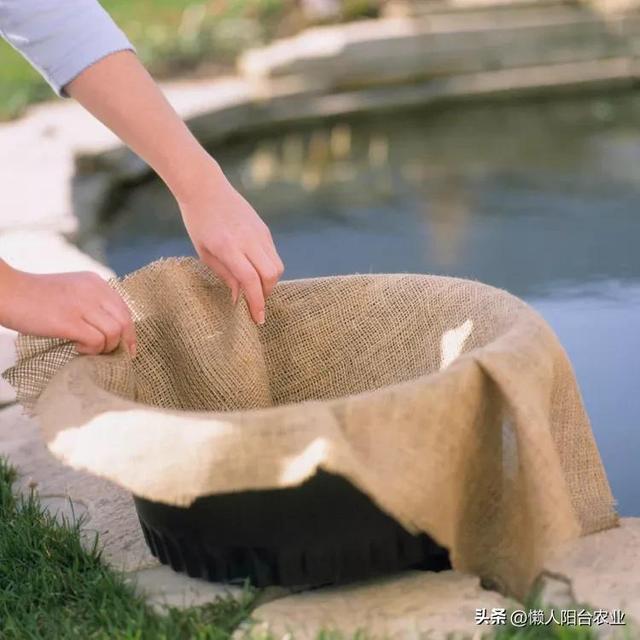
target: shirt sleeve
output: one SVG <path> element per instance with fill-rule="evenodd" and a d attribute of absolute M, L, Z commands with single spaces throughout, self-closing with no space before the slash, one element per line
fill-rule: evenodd
<path fill-rule="evenodd" d="M 0 34 L 28 60 L 42 75 L 58 95 L 65 96 L 64 87 L 85 69 L 111 53 L 124 50 L 136 51 L 125 35 L 117 26 L 97 0 L 0 0 Z"/>

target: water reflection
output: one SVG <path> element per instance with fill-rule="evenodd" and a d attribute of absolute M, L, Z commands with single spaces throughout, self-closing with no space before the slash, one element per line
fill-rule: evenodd
<path fill-rule="evenodd" d="M 632 387 L 639 378 L 640 338 L 636 339 L 634 330 L 640 320 L 640 253 L 636 248 L 639 236 L 640 162 L 639 95 L 623 94 L 608 98 L 470 107 L 397 115 L 272 135 L 256 143 L 238 141 L 214 152 L 232 179 L 270 224 L 291 278 L 339 273 L 415 271 L 474 278 L 507 289 L 534 304 L 558 332 L 575 365 L 598 440 L 622 512 L 640 514 L 640 478 L 630 456 L 640 451 L 640 398 Z M 110 227 L 107 251 L 111 265 L 122 274 L 159 257 L 193 253 L 174 204 L 160 184 L 153 181 L 131 193 Z"/>

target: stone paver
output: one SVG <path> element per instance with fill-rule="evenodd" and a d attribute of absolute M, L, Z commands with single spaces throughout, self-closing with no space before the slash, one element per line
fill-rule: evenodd
<path fill-rule="evenodd" d="M 239 598 L 244 591 L 241 587 L 208 582 L 177 573 L 167 566 L 155 566 L 130 573 L 127 578 L 135 585 L 139 592 L 145 595 L 149 603 L 161 610 L 167 606 L 183 608 L 203 605 L 220 597 L 230 597 Z"/>
<path fill-rule="evenodd" d="M 314 640 L 320 630 L 338 630 L 348 639 L 359 630 L 366 630 L 371 638 L 388 638 L 392 640 L 445 639 L 454 634 L 467 634 L 476 638 L 488 629 L 475 624 L 475 608 L 508 608 L 517 604 L 496 593 L 482 589 L 477 577 L 450 571 L 438 573 L 413 571 L 355 585 L 319 589 L 289 596 L 258 607 L 252 616 L 256 626 L 236 632 L 236 638 L 259 638 L 270 632 L 276 640 L 284 640 L 289 632 L 297 640 Z"/>
<path fill-rule="evenodd" d="M 60 524 L 85 523 L 90 520 L 89 510 L 87 504 L 79 499 L 72 500 L 69 496 L 62 494 L 57 495 L 43 494 L 39 494 L 39 498 L 41 506 L 54 516 Z"/>
<path fill-rule="evenodd" d="M 435 14 L 422 18 L 391 18 L 308 29 L 290 38 L 278 40 L 266 47 L 245 52 L 239 59 L 239 69 L 245 77 L 262 80 L 284 77 L 312 78 L 316 85 L 328 89 L 370 85 L 379 86 L 385 82 L 408 83 L 426 78 L 439 78 L 503 68 L 522 69 L 527 67 L 599 60 L 608 57 L 635 56 L 632 40 L 627 35 L 637 36 L 638 22 L 624 17 L 610 16 L 606 18 L 582 5 L 558 2 L 547 6 L 496 7 L 487 5 L 482 11 L 456 11 Z"/>
<path fill-rule="evenodd" d="M 175 572 L 168 566 L 156 566 L 128 573 L 126 577 L 147 599 L 149 603 L 161 611 L 167 607 L 185 608 L 203 605 L 221 597 L 242 598 L 244 591 L 243 587 L 236 584 L 213 583 L 200 579 L 190 577 L 185 574 Z M 254 594 L 254 605 L 261 605 L 290 595 L 296 590 L 280 587 L 267 587 Z"/>
<path fill-rule="evenodd" d="M 623 611 L 630 625 L 634 624 L 640 638 L 640 518 L 622 518 L 620 527 L 587 536 L 559 549 L 546 563 L 547 570 L 570 580 L 575 599 L 580 602 L 610 611 L 616 609 Z"/>
<path fill-rule="evenodd" d="M 59 100 L 30 108 L 24 117 L 14 122 L 0 123 L 0 212 L 0 232 L 25 228 L 69 234 L 77 231 L 82 212 L 78 210 L 73 179 L 75 173 L 76 155 L 100 153 L 121 146 L 118 138 L 76 103 L 69 100 Z M 163 85 L 165 95 L 183 117 L 190 118 L 206 110 L 216 109 L 245 97 L 248 90 L 246 82 L 234 78 L 170 83 Z"/>
<path fill-rule="evenodd" d="M 348 638 L 360 629 L 366 629 L 371 637 L 408 640 L 449 638 L 451 634 L 467 634 L 467 638 L 478 638 L 488 628 L 475 625 L 476 608 L 523 608 L 519 604 L 496 593 L 481 589 L 478 578 L 453 571 L 434 573 L 411 572 L 356 585 L 315 590 L 288 596 L 258 607 L 252 617 L 254 626 L 247 625 L 236 633 L 236 638 L 263 638 L 271 634 L 275 640 L 295 639 L 300 640 L 314 639 L 320 630 L 339 630 Z M 640 518 L 622 518 L 621 527 L 584 537 L 559 549 L 549 560 L 538 584 L 543 587 L 541 596 L 544 606 L 555 608 L 558 616 L 560 609 L 580 610 L 585 605 L 610 612 L 616 610 L 625 612 L 624 625 L 598 624 L 595 628 L 601 638 L 608 640 L 640 638 Z"/>
<path fill-rule="evenodd" d="M 46 230 L 16 229 L 0 233 L 0 255 L 16 268 L 36 273 L 66 272 L 75 271 L 92 271 L 106 278 L 114 276 L 113 271 L 100 262 L 87 255 L 60 235 Z"/>

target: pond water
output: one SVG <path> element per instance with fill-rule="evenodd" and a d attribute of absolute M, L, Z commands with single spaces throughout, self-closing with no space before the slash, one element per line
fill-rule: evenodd
<path fill-rule="evenodd" d="M 460 106 L 335 122 L 296 130 L 273 132 L 257 140 L 238 140 L 213 151 L 232 180 L 269 223 L 287 268 L 286 278 L 345 273 L 412 271 L 474 278 L 509 290 L 537 308 L 556 331 L 572 359 L 621 514 L 640 515 L 640 335 L 640 93 L 595 98 Z M 106 255 L 111 266 L 121 275 L 162 256 L 193 254 L 174 204 L 162 185 L 152 180 L 129 192 L 107 229 Z"/>

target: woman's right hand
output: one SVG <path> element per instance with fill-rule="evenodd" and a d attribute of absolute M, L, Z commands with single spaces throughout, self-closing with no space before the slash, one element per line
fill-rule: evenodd
<path fill-rule="evenodd" d="M 133 321 L 127 305 L 115 290 L 104 280 L 94 273 L 86 272 L 41 275 L 19 271 L 0 261 L 0 324 L 6 327 L 27 335 L 65 339 L 74 342 L 78 352 L 82 354 L 97 354 L 113 352 L 122 342 L 131 355 L 135 355 L 136 339 Z"/>

